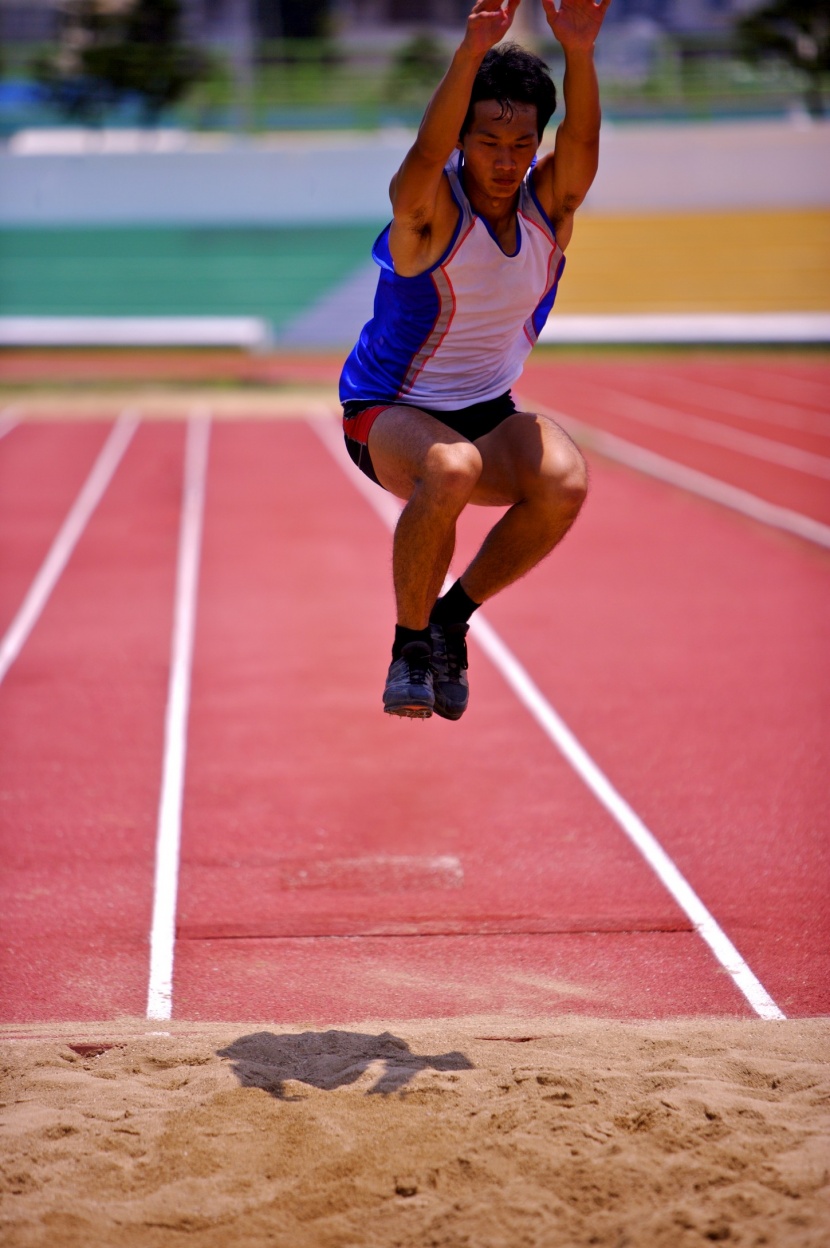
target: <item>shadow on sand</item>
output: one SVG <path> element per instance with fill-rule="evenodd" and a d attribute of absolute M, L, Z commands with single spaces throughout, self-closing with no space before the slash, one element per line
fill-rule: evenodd
<path fill-rule="evenodd" d="M 406 1042 L 388 1032 L 377 1035 L 332 1030 L 279 1035 L 265 1031 L 240 1037 L 225 1048 L 217 1051 L 217 1055 L 231 1059 L 233 1071 L 243 1087 L 259 1087 L 281 1101 L 302 1099 L 286 1095 L 284 1085 L 288 1081 L 298 1081 L 323 1090 L 333 1090 L 356 1082 L 373 1062 L 383 1062 L 383 1072 L 368 1092 L 386 1094 L 398 1091 L 421 1070 L 453 1071 L 473 1069 L 473 1064 L 459 1051 L 437 1055 L 418 1055 L 412 1052 Z"/>

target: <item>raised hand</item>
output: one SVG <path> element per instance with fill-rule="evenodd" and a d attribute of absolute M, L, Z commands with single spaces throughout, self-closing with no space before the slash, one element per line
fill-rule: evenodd
<path fill-rule="evenodd" d="M 511 25 L 520 0 L 507 0 L 505 5 L 502 0 L 476 0 L 469 17 L 463 44 L 469 52 L 483 55 L 505 36 Z"/>
<path fill-rule="evenodd" d="M 565 50 L 587 50 L 593 47 L 611 0 L 600 0 L 599 4 L 591 0 L 561 0 L 558 12 L 553 0 L 541 0 L 548 24 L 554 35 Z"/>

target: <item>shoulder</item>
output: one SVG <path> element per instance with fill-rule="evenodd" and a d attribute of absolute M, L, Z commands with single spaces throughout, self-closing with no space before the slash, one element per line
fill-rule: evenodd
<path fill-rule="evenodd" d="M 540 160 L 530 175 L 529 182 L 535 198 L 552 225 L 558 245 L 564 250 L 572 235 L 574 214 L 581 201 L 577 198 L 562 193 L 555 176 L 555 152 L 550 152 Z"/>
<path fill-rule="evenodd" d="M 393 219 L 389 234 L 389 245 L 396 272 L 402 276 L 415 276 L 426 271 L 441 259 L 451 241 L 463 210 L 459 197 L 457 179 L 445 168 L 440 182 L 431 211 L 404 211 L 393 202 Z"/>

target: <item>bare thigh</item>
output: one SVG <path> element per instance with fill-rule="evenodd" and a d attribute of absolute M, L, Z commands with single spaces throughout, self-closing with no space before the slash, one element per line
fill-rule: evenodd
<path fill-rule="evenodd" d="M 368 439 L 368 447 L 374 469 L 379 481 L 389 492 L 405 500 L 409 499 L 417 485 L 458 468 L 477 479 L 481 469 L 481 457 L 474 444 L 429 414 L 412 407 L 390 407 L 381 413 L 373 423 Z"/>
<path fill-rule="evenodd" d="M 566 490 L 584 490 L 587 483 L 587 470 L 581 453 L 567 433 L 549 417 L 525 412 L 518 412 L 508 417 L 491 432 L 476 440 L 475 445 L 482 456 L 482 471 L 470 501 L 479 505 L 510 506 L 550 487 Z"/>

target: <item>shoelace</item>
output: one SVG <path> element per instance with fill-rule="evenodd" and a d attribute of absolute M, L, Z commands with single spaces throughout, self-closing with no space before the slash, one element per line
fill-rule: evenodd
<path fill-rule="evenodd" d="M 429 664 L 429 653 L 423 654 L 418 653 L 412 654 L 406 654 L 406 647 L 404 647 L 404 651 L 401 656 L 407 664 L 409 672 L 409 679 L 412 684 L 426 684 L 428 679 L 430 669 Z"/>
<path fill-rule="evenodd" d="M 429 672 L 429 666 L 428 662 L 423 662 L 418 660 L 414 661 L 407 659 L 409 670 L 410 682 L 416 684 L 426 684 Z"/>

